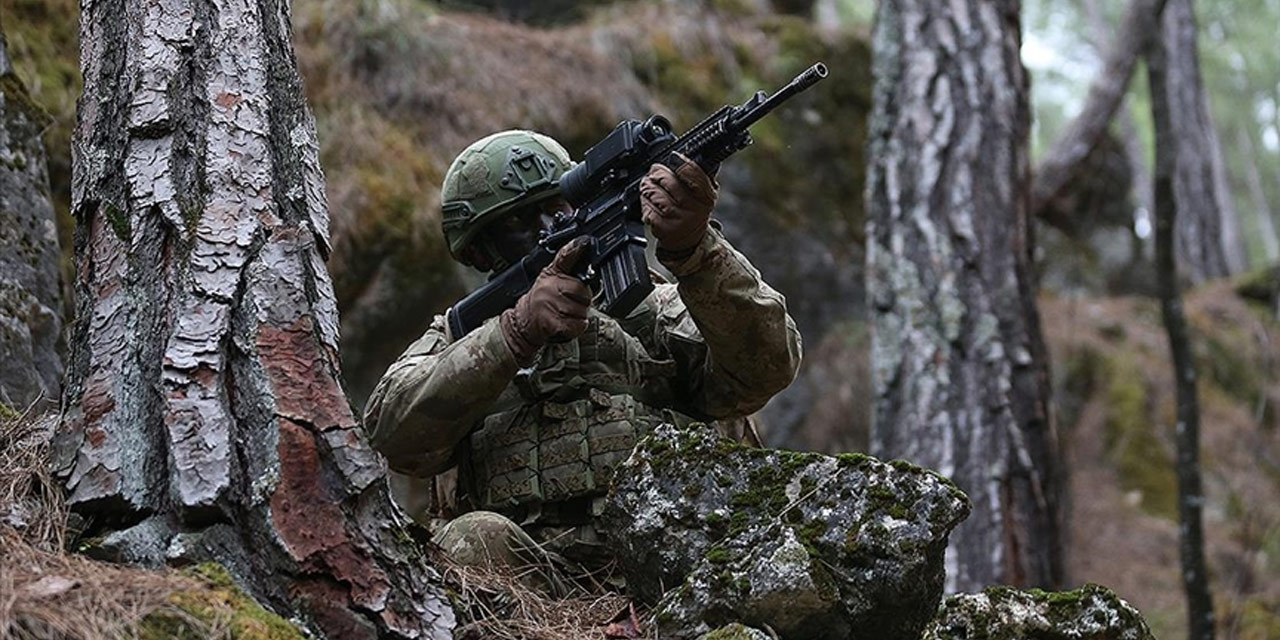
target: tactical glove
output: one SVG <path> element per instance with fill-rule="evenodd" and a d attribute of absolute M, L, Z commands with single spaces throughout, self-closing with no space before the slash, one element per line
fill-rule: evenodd
<path fill-rule="evenodd" d="M 660 163 L 652 166 L 640 185 L 642 220 L 649 225 L 663 252 L 675 255 L 685 254 L 696 248 L 705 235 L 717 194 L 717 188 L 714 182 L 696 163 L 681 155 L 682 164 L 675 171 Z"/>
<path fill-rule="evenodd" d="M 571 272 L 589 245 L 589 238 L 580 237 L 561 248 L 551 263 L 543 269 L 528 292 L 518 299 L 514 307 L 503 312 L 500 318 L 500 327 L 507 343 L 521 367 L 532 364 L 540 348 L 549 342 L 568 342 L 585 332 L 592 295 L 590 288 Z"/>

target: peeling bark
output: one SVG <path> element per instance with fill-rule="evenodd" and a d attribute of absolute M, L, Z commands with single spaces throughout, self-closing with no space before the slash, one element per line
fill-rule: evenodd
<path fill-rule="evenodd" d="M 1189 148 L 1183 128 L 1188 124 L 1177 121 L 1179 93 L 1176 87 L 1192 80 L 1177 75 L 1190 72 L 1188 68 L 1175 65 L 1166 57 L 1179 34 L 1170 29 L 1164 31 L 1150 49 L 1148 59 L 1156 149 L 1155 197 L 1156 261 L 1163 320 L 1169 340 L 1173 363 L 1177 402 L 1176 457 L 1179 515 L 1179 544 L 1183 584 L 1188 603 L 1189 636 L 1190 640 L 1212 640 L 1215 632 L 1214 612 L 1204 553 L 1203 510 L 1204 497 L 1199 466 L 1199 419 L 1197 369 L 1181 299 L 1179 242 L 1183 227 L 1180 220 L 1184 215 L 1198 215 L 1200 211 L 1184 209 L 1204 202 L 1184 200 L 1181 195 L 1184 185 L 1178 184 L 1186 175 L 1183 164 L 1202 169 L 1204 158 L 1190 158 L 1185 154 Z M 1170 9 L 1183 4 L 1184 0 L 1171 0 Z"/>
<path fill-rule="evenodd" d="M 255 597 L 326 637 L 449 638 L 454 616 L 403 515 L 390 501 L 384 463 L 368 446 L 339 382 L 337 308 L 324 260 L 329 251 L 328 216 L 314 123 L 305 104 L 290 41 L 289 4 L 278 0 L 153 0 L 99 0 L 82 2 L 81 34 L 84 93 L 80 100 L 75 149 L 72 211 L 77 221 L 77 322 L 55 455 L 73 509 L 92 517 L 122 558 L 151 564 L 221 561 Z"/>
<path fill-rule="evenodd" d="M 60 260 L 44 145 L 40 135 L 50 120 L 43 110 L 33 103 L 9 62 L 4 34 L 0 31 L 0 364 L 0 404 L 19 412 L 36 403 L 39 410 L 54 406 L 59 397 L 63 364 L 59 353 L 62 333 L 62 299 L 59 274 Z"/>
<path fill-rule="evenodd" d="M 1049 403 L 1048 362 L 1035 305 L 1031 266 L 1033 239 L 1029 222 L 1028 98 L 1026 73 L 1018 57 L 1021 39 L 1018 3 L 1011 0 L 908 0 L 880 3 L 874 35 L 875 81 L 868 182 L 869 302 L 874 312 L 872 353 L 875 394 L 872 452 L 879 456 L 900 457 L 935 469 L 955 480 L 973 501 L 973 515 L 953 533 L 948 551 L 948 590 L 975 591 L 992 584 L 1054 587 L 1063 581 L 1059 510 L 1062 482 Z"/>

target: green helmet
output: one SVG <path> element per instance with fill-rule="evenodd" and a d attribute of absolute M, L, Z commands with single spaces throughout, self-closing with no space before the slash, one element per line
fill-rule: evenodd
<path fill-rule="evenodd" d="M 515 209 L 560 194 L 559 179 L 573 165 L 567 151 L 552 138 L 532 131 L 510 130 L 490 135 L 470 145 L 455 159 L 445 175 L 441 194 L 443 231 L 456 260 L 481 229 Z"/>

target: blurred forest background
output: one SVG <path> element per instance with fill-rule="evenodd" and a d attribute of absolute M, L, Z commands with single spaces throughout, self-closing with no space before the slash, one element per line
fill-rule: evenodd
<path fill-rule="evenodd" d="M 866 450 L 870 417 L 869 338 L 863 279 L 866 118 L 871 106 L 870 31 L 874 0 L 541 1 L 302 0 L 294 4 L 295 45 L 310 104 L 317 118 L 335 245 L 329 263 L 341 309 L 343 367 L 351 400 L 360 405 L 389 362 L 442 310 L 480 280 L 449 260 L 439 227 L 439 184 L 450 161 L 468 142 L 502 128 L 527 127 L 553 135 L 578 156 L 622 118 L 664 113 L 682 130 L 717 106 L 781 84 L 816 60 L 826 61 L 832 77 L 754 129 L 756 144 L 724 167 L 718 215 L 729 237 L 786 297 L 807 344 L 805 365 L 796 383 L 760 413 L 765 439 L 774 446 L 835 452 Z M 1056 407 L 1070 474 L 1068 573 L 1072 585 L 1090 581 L 1108 585 L 1143 611 L 1158 638 L 1185 636 L 1184 602 L 1178 575 L 1172 369 L 1154 290 L 1151 205 L 1152 125 L 1145 71 L 1139 68 L 1108 137 L 1064 194 L 1047 205 L 1065 225 L 1038 225 L 1041 318 L 1051 351 Z M 1200 59 L 1247 268 L 1233 279 L 1202 283 L 1187 293 L 1187 307 L 1201 373 L 1207 546 L 1221 638 L 1280 638 L 1280 403 L 1276 267 L 1280 257 L 1280 50 L 1273 39 L 1280 24 L 1280 0 L 1199 0 Z M 53 116 L 45 138 L 66 273 L 71 273 L 70 146 L 79 86 L 76 0 L 0 0 L 9 56 L 34 100 Z M 1032 77 L 1034 163 L 1075 116 L 1126 4 L 1099 0 L 1025 0 L 1022 57 Z"/>

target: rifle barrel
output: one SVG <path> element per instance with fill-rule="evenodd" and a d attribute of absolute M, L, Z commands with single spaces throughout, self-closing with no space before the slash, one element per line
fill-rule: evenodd
<path fill-rule="evenodd" d="M 807 89 L 828 76 L 828 70 L 824 63 L 818 62 L 813 65 L 797 76 L 789 83 L 780 89 L 760 104 L 743 115 L 734 123 L 737 128 L 744 129 L 750 126 L 796 94 Z"/>

